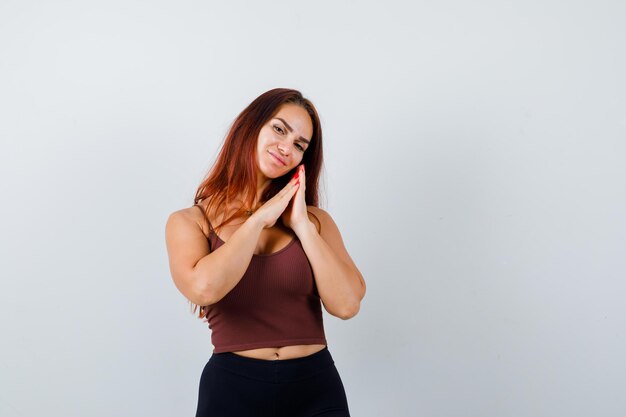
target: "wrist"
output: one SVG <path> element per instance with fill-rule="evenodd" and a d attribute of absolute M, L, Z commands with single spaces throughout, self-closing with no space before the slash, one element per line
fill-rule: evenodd
<path fill-rule="evenodd" d="M 303 223 L 304 224 L 299 225 L 294 228 L 294 231 L 300 240 L 301 239 L 306 238 L 306 236 L 313 234 L 318 234 L 317 228 L 316 228 L 315 224 L 308 219 Z"/>
<path fill-rule="evenodd" d="M 255 229 L 262 230 L 265 228 L 265 225 L 260 217 L 255 212 L 249 217 L 248 218 L 245 222 L 253 226 Z"/>

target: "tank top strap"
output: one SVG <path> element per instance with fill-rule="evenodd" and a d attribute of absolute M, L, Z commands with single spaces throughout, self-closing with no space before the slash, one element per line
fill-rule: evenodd
<path fill-rule="evenodd" d="M 193 205 L 199 208 L 208 224 L 209 228 L 210 231 L 214 233 L 212 234 L 216 234 L 215 230 L 214 230 L 212 225 L 204 209 L 200 205 L 196 204 Z"/>

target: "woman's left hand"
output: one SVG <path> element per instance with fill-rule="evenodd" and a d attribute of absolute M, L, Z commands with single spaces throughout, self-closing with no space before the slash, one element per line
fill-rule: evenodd
<path fill-rule="evenodd" d="M 281 216 L 282 221 L 284 225 L 294 230 L 297 234 L 310 223 L 307 211 L 307 207 L 305 198 L 306 182 L 304 166 L 303 164 L 298 166 L 298 175 L 299 183 L 298 188 L 290 202 Z"/>

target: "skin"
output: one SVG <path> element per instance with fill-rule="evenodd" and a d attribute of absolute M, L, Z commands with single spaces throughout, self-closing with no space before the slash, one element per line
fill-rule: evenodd
<path fill-rule="evenodd" d="M 300 164 L 308 145 L 298 138 L 302 137 L 310 142 L 313 130 L 313 126 L 310 117 L 305 109 L 300 106 L 292 104 L 284 104 L 279 110 L 275 116 L 262 127 L 257 140 L 257 163 L 259 167 L 257 174 L 257 197 L 273 179 L 284 175 Z M 284 161 L 285 165 L 278 162 L 270 153 L 277 156 Z M 286 125 L 279 119 L 283 119 L 294 131 L 290 132 Z"/>
<path fill-rule="evenodd" d="M 326 310 L 331 314 L 345 319 L 353 316 L 358 310 L 358 306 L 365 293 L 365 283 L 359 271 L 346 251 L 335 223 L 325 211 L 316 207 L 306 205 L 305 196 L 305 176 L 304 167 L 300 165 L 299 172 L 300 184 L 287 207 L 280 217 L 287 230 L 278 224 L 262 231 L 255 253 L 273 253 L 286 246 L 296 233 L 313 267 L 318 289 Z M 313 129 L 310 117 L 305 109 L 295 104 L 285 104 L 279 110 L 261 129 L 257 142 L 257 201 L 263 190 L 273 179 L 284 175 L 300 164 L 307 146 L 300 138 L 311 140 Z M 327 345 L 321 344 L 261 348 L 232 352 L 241 356 L 266 360 L 289 359 L 307 356 L 319 351 Z M 225 242 L 241 223 L 235 224 L 231 222 L 221 228 L 220 236 Z M 221 216 L 213 213 L 209 215 L 217 221 Z M 283 163 L 276 160 L 269 152 L 282 159 Z M 284 120 L 292 129 L 291 131 L 279 118 Z M 203 220 L 198 217 L 198 225 Z M 193 215 L 201 214 L 194 210 Z M 352 306 L 348 311 L 346 306 Z"/>

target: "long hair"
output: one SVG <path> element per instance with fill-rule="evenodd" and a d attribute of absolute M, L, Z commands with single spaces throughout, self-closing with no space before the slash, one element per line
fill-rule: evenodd
<path fill-rule="evenodd" d="M 298 105 L 305 109 L 311 118 L 313 129 L 311 141 L 305 152 L 301 163 L 304 164 L 306 173 L 305 198 L 306 204 L 318 207 L 318 184 L 323 161 L 322 132 L 320 120 L 314 105 L 297 90 L 284 88 L 275 88 L 260 95 L 245 108 L 232 123 L 216 161 L 198 188 L 194 200 L 194 204 L 204 200 L 208 201 L 206 213 L 215 212 L 231 206 L 231 202 L 239 195 L 243 195 L 243 204 L 232 204 L 238 209 L 213 228 L 217 229 L 231 220 L 243 216 L 245 207 L 251 207 L 257 195 L 257 141 L 261 128 L 273 117 L 277 114 L 281 106 L 289 103 Z M 269 200 L 283 188 L 295 173 L 297 167 L 284 175 L 273 179 L 263 191 L 259 203 Z M 206 316 L 206 307 L 196 305 L 191 302 L 193 314 L 200 306 L 199 319 Z"/>

